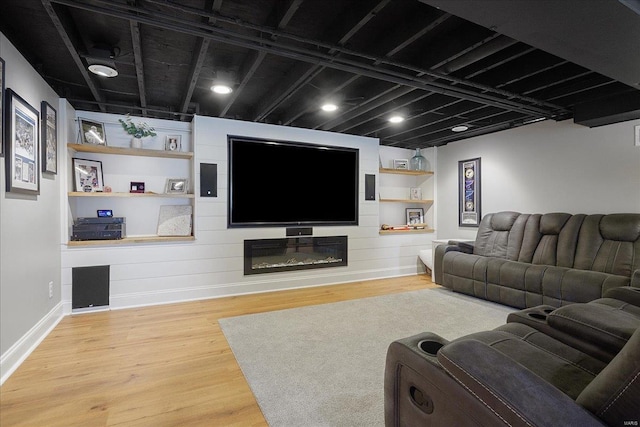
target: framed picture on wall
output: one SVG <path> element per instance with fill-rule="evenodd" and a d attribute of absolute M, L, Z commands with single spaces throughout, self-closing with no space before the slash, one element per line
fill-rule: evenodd
<path fill-rule="evenodd" d="M 52 106 L 45 101 L 41 102 L 42 136 L 42 155 L 41 153 L 42 170 L 44 173 L 57 174 L 57 150 L 58 146 L 57 141 L 57 112 Z"/>
<path fill-rule="evenodd" d="M 4 157 L 4 142 L 5 138 L 4 117 L 4 103 L 5 81 L 5 64 L 4 60 L 0 57 L 0 157 Z"/>
<path fill-rule="evenodd" d="M 476 158 L 467 160 L 459 161 L 458 169 L 459 179 L 459 226 L 464 227 L 477 227 L 481 219 L 481 205 L 480 168 L 481 158 Z"/>
<path fill-rule="evenodd" d="M 23 193 L 35 195 L 39 194 L 39 138 L 40 134 L 39 127 L 39 115 L 38 111 L 12 90 L 7 88 L 5 95 L 7 119 L 5 123 L 7 135 L 5 160 L 6 176 L 6 191 Z"/>
<path fill-rule="evenodd" d="M 105 128 L 103 123 L 92 121 L 87 119 L 79 118 L 80 131 L 80 135 L 82 144 L 86 144 L 107 145 Z"/>

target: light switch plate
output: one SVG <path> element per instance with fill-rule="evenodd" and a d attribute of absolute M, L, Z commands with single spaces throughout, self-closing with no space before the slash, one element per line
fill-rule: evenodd
<path fill-rule="evenodd" d="M 640 147 L 640 125 L 636 125 L 635 128 L 635 134 L 634 143 L 636 147 Z"/>

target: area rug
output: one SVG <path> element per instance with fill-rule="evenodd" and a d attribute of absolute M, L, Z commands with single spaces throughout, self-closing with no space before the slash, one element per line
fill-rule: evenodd
<path fill-rule="evenodd" d="M 426 331 L 434 332 L 449 340 L 474 332 L 491 329 L 505 323 L 507 316 L 513 309 L 442 289 L 430 289 L 376 297 L 221 319 L 219 323 L 269 425 L 273 427 L 322 426 L 384 426 L 384 369 L 387 348 L 392 341 Z"/>

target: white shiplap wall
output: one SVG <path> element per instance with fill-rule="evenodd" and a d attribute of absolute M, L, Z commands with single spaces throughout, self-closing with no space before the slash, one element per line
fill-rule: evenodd
<path fill-rule="evenodd" d="M 430 247 L 432 234 L 379 236 L 379 202 L 364 200 L 364 174 L 378 174 L 381 147 L 376 139 L 320 131 L 197 116 L 191 124 L 192 139 L 195 156 L 193 167 L 193 191 L 199 196 L 199 163 L 214 163 L 218 165 L 218 196 L 214 198 L 195 198 L 194 223 L 195 241 L 176 244 L 157 244 L 71 248 L 64 247 L 62 253 L 62 270 L 63 300 L 67 312 L 71 312 L 71 268 L 81 266 L 110 265 L 110 308 L 118 308 L 165 303 L 308 286 L 314 286 L 375 278 L 414 274 L 424 269 L 416 256 L 419 250 Z M 314 227 L 314 236 L 348 235 L 348 267 L 343 267 L 243 276 L 243 239 L 285 237 L 285 228 L 273 228 L 227 229 L 227 135 L 233 135 L 305 142 L 356 148 L 360 150 L 360 184 L 359 227 Z M 267 191 L 260 188 L 260 177 L 255 177 L 256 191 Z M 111 123 L 117 123 L 117 116 L 102 118 Z M 155 159 L 135 158 L 135 162 L 151 162 Z M 412 152 L 404 149 L 400 154 L 410 158 Z M 158 217 L 151 214 L 148 222 L 155 224 Z M 170 127 L 173 122 L 167 121 L 161 126 Z M 167 171 L 167 176 L 173 176 L 173 171 Z"/>

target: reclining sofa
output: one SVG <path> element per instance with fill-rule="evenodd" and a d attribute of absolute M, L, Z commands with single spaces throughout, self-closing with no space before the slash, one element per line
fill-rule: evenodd
<path fill-rule="evenodd" d="M 532 307 L 544 304 L 556 307 L 571 303 L 585 303 L 602 297 L 607 290 L 623 286 L 640 287 L 640 214 L 597 214 L 591 215 L 562 213 L 528 214 L 506 211 L 485 215 L 480 223 L 475 242 L 454 242 L 436 247 L 434 265 L 434 278 L 436 283 L 459 292 L 518 308 Z"/>
<path fill-rule="evenodd" d="M 395 341 L 388 348 L 385 371 L 385 423 L 387 427 L 410 426 L 612 426 L 640 425 L 640 288 L 623 287 L 610 290 L 603 297 L 587 303 L 570 304 L 558 308 L 544 305 L 510 313 L 505 324 L 493 330 L 471 334 L 450 342 L 433 333 L 427 332 Z"/>

